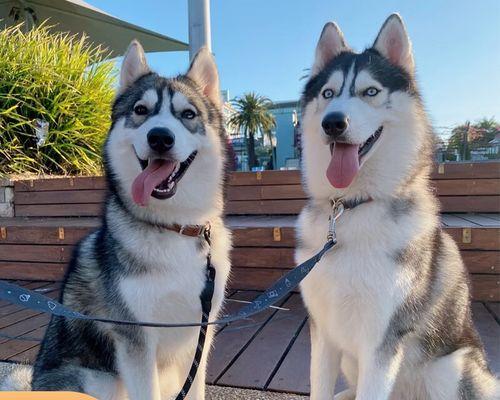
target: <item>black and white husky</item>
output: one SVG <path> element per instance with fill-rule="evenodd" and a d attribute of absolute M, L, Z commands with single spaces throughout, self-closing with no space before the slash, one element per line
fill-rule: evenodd
<path fill-rule="evenodd" d="M 176 323 L 199 322 L 201 317 L 200 295 L 205 285 L 207 247 L 202 238 L 190 237 L 161 228 L 170 224 L 189 225 L 210 223 L 212 235 L 211 258 L 217 273 L 211 318 L 215 318 L 221 307 L 225 285 L 229 272 L 230 235 L 222 221 L 223 146 L 224 134 L 217 68 L 210 53 L 205 49 L 200 50 L 186 74 L 170 79 L 160 77 L 148 68 L 143 50 L 138 42 L 132 42 L 123 62 L 119 92 L 112 110 L 112 125 L 105 146 L 105 166 L 109 189 L 101 228 L 83 239 L 76 249 L 65 280 L 61 300 L 70 308 L 89 315 L 116 319 Z M 55 318 L 51 320 L 33 370 L 32 390 L 72 390 L 86 393 L 100 399 L 160 400 L 173 398 L 178 394 L 187 376 L 196 350 L 199 328 L 143 328 Z M 207 356 L 214 330 L 209 327 L 205 347 L 196 377 L 187 398 L 200 400 L 204 398 L 204 385 Z"/>
<path fill-rule="evenodd" d="M 372 47 L 358 54 L 349 49 L 339 28 L 333 23 L 326 24 L 320 37 L 310 78 L 305 87 L 302 98 L 304 183 L 311 200 L 302 212 L 298 222 L 299 247 L 296 252 L 296 261 L 301 262 L 313 255 L 324 244 L 333 202 L 342 201 L 347 210 L 337 220 L 337 246 L 325 256 L 300 287 L 311 317 L 312 356 L 311 375 L 311 399 L 316 400 L 332 399 L 339 371 L 343 371 L 351 388 L 338 395 L 335 399 L 378 400 L 413 400 L 500 399 L 499 385 L 488 369 L 482 345 L 472 324 L 467 274 L 454 241 L 440 229 L 437 203 L 429 187 L 433 135 L 427 120 L 414 78 L 414 64 L 410 42 L 400 16 L 392 15 L 385 22 Z"/>

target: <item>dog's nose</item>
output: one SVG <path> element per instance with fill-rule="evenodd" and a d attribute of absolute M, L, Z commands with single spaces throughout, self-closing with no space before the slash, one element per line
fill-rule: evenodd
<path fill-rule="evenodd" d="M 147 136 L 148 143 L 151 149 L 161 154 L 166 152 L 170 150 L 174 146 L 175 140 L 175 136 L 169 129 L 156 127 L 150 130 Z"/>
<path fill-rule="evenodd" d="M 331 112 L 324 117 L 322 121 L 322 126 L 325 133 L 333 138 L 335 138 L 343 134 L 346 130 L 348 126 L 349 122 L 348 117 L 344 113 L 340 112 Z"/>

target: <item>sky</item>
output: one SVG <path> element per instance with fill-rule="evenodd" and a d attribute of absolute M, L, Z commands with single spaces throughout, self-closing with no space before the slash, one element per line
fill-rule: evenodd
<path fill-rule="evenodd" d="M 298 99 L 305 81 L 299 79 L 312 64 L 315 47 L 323 26 L 327 21 L 335 21 L 341 28 L 349 45 L 357 51 L 371 45 L 386 17 L 393 12 L 399 12 L 405 21 L 414 49 L 418 80 L 427 110 L 438 131 L 445 132 L 440 127 L 450 127 L 468 120 L 475 121 L 483 117 L 494 117 L 500 120 L 500 0 L 436 0 L 430 1 L 400 0 L 211 0 L 212 48 L 218 65 L 222 89 L 228 89 L 231 98 L 252 90 L 275 101 Z M 188 25 L 187 0 L 86 0 L 91 4 L 119 18 L 183 41 L 188 42 Z M 189 61 L 187 52 L 155 53 L 147 55 L 150 66 L 160 74 L 171 75 L 186 71 Z"/>

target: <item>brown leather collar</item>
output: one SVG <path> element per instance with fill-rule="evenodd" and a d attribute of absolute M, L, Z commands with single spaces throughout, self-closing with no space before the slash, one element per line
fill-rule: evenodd
<path fill-rule="evenodd" d="M 154 225 L 167 230 L 169 230 L 185 236 L 193 237 L 197 237 L 201 236 L 210 231 L 210 223 L 206 223 L 205 225 L 181 225 L 179 224 L 161 225 L 156 224 Z"/>

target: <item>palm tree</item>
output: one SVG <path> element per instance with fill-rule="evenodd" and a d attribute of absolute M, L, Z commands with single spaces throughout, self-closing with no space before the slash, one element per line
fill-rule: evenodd
<path fill-rule="evenodd" d="M 269 109 L 272 104 L 271 100 L 265 97 L 252 92 L 246 93 L 241 97 L 238 97 L 232 100 L 232 105 L 236 112 L 230 116 L 227 122 L 231 126 L 243 133 L 245 140 L 247 150 L 249 167 L 251 169 L 256 166 L 255 143 L 255 135 L 259 130 L 270 137 L 272 129 L 275 127 L 275 118 Z"/>

